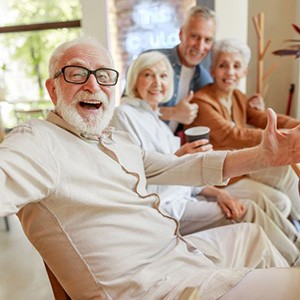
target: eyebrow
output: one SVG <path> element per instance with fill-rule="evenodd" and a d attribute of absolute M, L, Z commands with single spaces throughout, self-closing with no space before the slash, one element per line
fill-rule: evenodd
<path fill-rule="evenodd" d="M 66 62 L 67 65 L 78 65 L 76 64 L 81 65 L 85 65 L 85 61 L 77 58 L 74 58 Z"/>

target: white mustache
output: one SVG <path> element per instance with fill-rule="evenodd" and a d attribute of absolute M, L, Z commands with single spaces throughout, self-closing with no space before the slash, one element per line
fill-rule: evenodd
<path fill-rule="evenodd" d="M 106 94 L 102 91 L 100 91 L 96 93 L 93 94 L 87 91 L 80 91 L 74 96 L 73 101 L 77 103 L 77 102 L 84 101 L 99 101 L 105 103 L 103 104 L 108 104 L 108 98 Z"/>

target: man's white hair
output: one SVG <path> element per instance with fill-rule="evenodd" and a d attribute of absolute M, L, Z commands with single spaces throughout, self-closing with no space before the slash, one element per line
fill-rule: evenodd
<path fill-rule="evenodd" d="M 113 60 L 110 54 L 106 48 L 95 38 L 90 36 L 83 36 L 63 43 L 54 50 L 50 58 L 49 65 L 49 78 L 53 78 L 59 67 L 58 65 L 61 57 L 64 55 L 67 50 L 74 46 L 79 45 L 92 45 L 98 47 L 100 51 L 102 51 L 106 54 L 109 59 L 111 66 L 113 66 Z"/>

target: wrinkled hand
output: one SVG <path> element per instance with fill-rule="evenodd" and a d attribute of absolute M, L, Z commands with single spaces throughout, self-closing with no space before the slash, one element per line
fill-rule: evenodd
<path fill-rule="evenodd" d="M 199 139 L 201 140 L 197 140 L 190 143 L 186 143 L 179 148 L 175 153 L 176 156 L 181 156 L 187 154 L 195 153 L 200 152 L 205 152 L 211 150 L 213 148 L 211 144 L 209 144 L 209 140 L 205 139 Z"/>
<path fill-rule="evenodd" d="M 231 196 L 225 191 L 220 189 L 217 197 L 218 205 L 220 206 L 227 218 L 235 220 L 240 218 L 244 215 L 246 211 L 246 207 L 237 199 Z"/>
<path fill-rule="evenodd" d="M 267 110 L 268 120 L 266 128 L 263 133 L 262 141 L 258 148 L 259 148 L 259 154 L 262 161 L 266 167 L 271 166 L 279 166 L 292 164 L 300 162 L 300 125 L 294 128 L 290 129 L 280 130 L 282 131 L 277 130 L 277 118 L 276 114 L 272 109 L 268 108 Z"/>
<path fill-rule="evenodd" d="M 192 123 L 196 117 L 198 112 L 198 105 L 194 103 L 189 102 L 193 99 L 194 93 L 193 91 L 190 91 L 188 95 L 182 99 L 181 100 L 175 107 L 175 114 L 173 117 L 173 119 L 180 123 L 188 125 Z"/>
<path fill-rule="evenodd" d="M 265 103 L 261 95 L 257 94 L 255 94 L 249 98 L 248 99 L 248 103 L 251 108 L 254 108 L 261 111 L 265 111 Z"/>

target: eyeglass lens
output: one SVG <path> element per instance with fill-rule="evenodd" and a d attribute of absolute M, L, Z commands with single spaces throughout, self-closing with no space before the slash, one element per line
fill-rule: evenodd
<path fill-rule="evenodd" d="M 64 68 L 64 73 L 63 71 L 66 80 L 73 83 L 83 83 L 88 80 L 86 79 L 89 77 L 90 73 L 94 74 L 99 84 L 115 84 L 117 79 L 117 73 L 116 71 L 104 68 L 100 68 L 92 72 L 87 69 L 83 67 L 69 66 L 68 66 Z"/>

